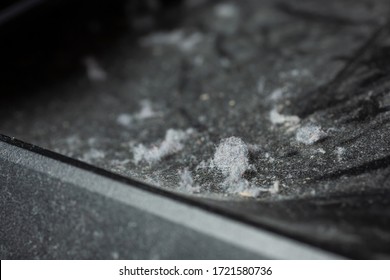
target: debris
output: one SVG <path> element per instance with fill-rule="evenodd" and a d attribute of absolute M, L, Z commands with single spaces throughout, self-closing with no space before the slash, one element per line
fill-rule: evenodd
<path fill-rule="evenodd" d="M 271 93 L 268 98 L 273 101 L 277 101 L 281 99 L 282 98 L 284 93 L 285 93 L 285 89 L 283 88 L 278 88 L 271 92 Z"/>
<path fill-rule="evenodd" d="M 84 153 L 82 157 L 80 159 L 83 161 L 90 163 L 94 163 L 94 160 L 103 159 L 105 158 L 105 154 L 103 151 L 93 148 L 88 151 L 89 152 Z"/>
<path fill-rule="evenodd" d="M 202 160 L 196 167 L 195 171 L 196 169 L 196 171 L 209 168 L 210 166 L 210 162 Z"/>
<path fill-rule="evenodd" d="M 180 180 L 179 183 L 179 189 L 181 189 L 191 193 L 199 193 L 200 191 L 200 186 L 194 182 L 191 172 L 191 171 L 188 170 L 188 168 L 183 169 L 185 170 L 179 171 Z"/>
<path fill-rule="evenodd" d="M 246 190 L 239 192 L 238 191 L 238 195 L 239 195 L 246 198 L 255 198 L 259 196 L 260 192 L 259 190 L 250 189 L 246 189 Z"/>
<path fill-rule="evenodd" d="M 271 186 L 268 191 L 272 194 L 275 194 L 279 192 L 279 188 L 280 182 L 278 181 L 274 181 L 273 186 L 272 184 L 272 188 Z"/>
<path fill-rule="evenodd" d="M 288 71 L 282 72 L 278 75 L 283 79 L 290 78 L 295 78 L 299 77 L 310 76 L 310 71 L 307 69 L 293 69 Z"/>
<path fill-rule="evenodd" d="M 225 189 L 229 189 L 230 192 L 235 193 L 250 187 L 250 182 L 242 177 L 245 171 L 251 168 L 249 161 L 248 155 L 249 151 L 248 147 L 243 140 L 237 137 L 228 137 L 230 138 L 223 139 L 217 147 L 216 151 L 213 158 L 210 163 L 210 167 L 219 169 L 226 178 L 222 184 Z"/>
<path fill-rule="evenodd" d="M 148 100 L 142 100 L 140 103 L 141 107 L 140 111 L 137 113 L 133 115 L 125 113 L 120 114 L 117 118 L 117 123 L 123 126 L 130 126 L 134 120 L 142 120 L 151 118 L 155 117 L 160 114 L 154 110 L 150 101 Z"/>
<path fill-rule="evenodd" d="M 301 143 L 308 145 L 314 144 L 320 140 L 324 139 L 327 135 L 321 128 L 320 126 L 317 126 L 313 124 L 308 124 L 310 125 L 303 126 L 299 128 L 296 134 L 296 140 Z"/>
<path fill-rule="evenodd" d="M 242 191 L 238 192 L 238 196 L 239 195 L 243 197 L 254 198 L 259 197 L 261 193 L 263 193 L 267 192 L 271 194 L 276 194 L 279 192 L 279 188 L 280 182 L 278 181 L 274 181 L 273 185 L 267 188 L 256 186 L 250 186 L 249 188 L 245 189 Z"/>
<path fill-rule="evenodd" d="M 203 39 L 203 35 L 199 32 L 194 32 L 190 34 L 186 34 L 183 30 L 176 30 L 169 32 L 157 32 L 152 34 L 145 37 L 141 40 L 141 45 L 146 47 L 167 46 L 175 46 L 180 50 L 184 52 L 189 52 L 195 49 L 195 48 Z"/>
<path fill-rule="evenodd" d="M 214 10 L 214 14 L 213 18 L 212 27 L 216 32 L 227 35 L 231 35 L 235 33 L 238 29 L 240 24 L 240 10 L 238 6 L 230 3 L 220 3 L 215 6 Z"/>
<path fill-rule="evenodd" d="M 260 94 L 262 94 L 265 88 L 265 82 L 264 78 L 260 78 L 257 83 L 257 92 Z"/>
<path fill-rule="evenodd" d="M 268 162 L 272 163 L 276 160 L 267 152 L 264 154 L 265 158 L 269 161 Z"/>
<path fill-rule="evenodd" d="M 114 260 L 118 260 L 120 255 L 119 254 L 118 252 L 114 251 L 112 253 L 111 251 L 111 256 Z"/>
<path fill-rule="evenodd" d="M 97 81 L 97 82 L 106 80 L 107 78 L 107 74 L 104 70 L 99 64 L 95 58 L 91 56 L 88 56 L 84 58 L 83 62 L 86 68 L 87 75 L 90 80 L 93 81 Z"/>
<path fill-rule="evenodd" d="M 133 117 L 129 114 L 121 113 L 123 114 L 120 114 L 117 118 L 117 123 L 123 126 L 128 126 L 132 123 Z"/>
<path fill-rule="evenodd" d="M 323 148 L 319 148 L 318 150 L 317 148 L 317 152 L 323 154 L 327 153 L 326 152 Z"/>
<path fill-rule="evenodd" d="M 153 144 L 152 146 L 148 147 L 142 144 L 140 144 L 133 148 L 134 162 L 137 164 L 142 161 L 143 161 L 149 164 L 152 164 L 156 162 L 169 155 L 175 154 L 180 151 L 184 148 L 183 141 L 187 140 L 188 138 L 194 131 L 193 129 L 188 129 L 185 131 L 182 130 L 168 129 L 164 139 L 161 143 L 157 144 Z"/>
<path fill-rule="evenodd" d="M 337 156 L 338 161 L 342 161 L 343 159 L 343 157 L 345 153 L 346 149 L 342 147 L 337 147 L 335 151 L 335 152 Z"/>
<path fill-rule="evenodd" d="M 135 114 L 134 118 L 138 120 L 146 119 L 154 117 L 158 115 L 158 113 L 154 111 L 150 101 L 148 100 L 143 100 L 140 102 L 141 106 L 141 110 L 136 114 Z"/>
<path fill-rule="evenodd" d="M 224 174 L 222 175 L 228 176 L 233 179 L 241 178 L 242 174 L 250 167 L 248 157 L 248 148 L 244 141 L 237 137 L 228 137 L 230 138 L 223 139 L 217 147 L 214 157 L 212 161 L 211 165 L 216 167 Z"/>
<path fill-rule="evenodd" d="M 274 109 L 270 111 L 269 118 L 272 124 L 282 124 L 287 127 L 297 126 L 296 125 L 300 123 L 300 118 L 297 116 L 291 115 L 293 116 L 284 115 L 280 114 L 276 108 L 274 108 Z"/>
<path fill-rule="evenodd" d="M 200 100 L 203 101 L 208 101 L 210 98 L 209 94 L 205 93 L 204 93 L 200 95 Z"/>
<path fill-rule="evenodd" d="M 229 3 L 221 3 L 216 6 L 214 10 L 217 17 L 226 18 L 234 18 L 238 16 L 239 12 L 238 8 L 234 5 Z"/>
<path fill-rule="evenodd" d="M 230 107 L 234 107 L 236 105 L 236 101 L 234 100 L 230 100 L 229 103 L 228 103 Z"/>

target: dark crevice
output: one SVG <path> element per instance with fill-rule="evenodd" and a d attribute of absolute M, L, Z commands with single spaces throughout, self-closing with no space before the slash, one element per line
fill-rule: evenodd
<path fill-rule="evenodd" d="M 381 113 L 390 111 L 390 105 L 389 105 L 379 108 L 379 112 Z"/>
<path fill-rule="evenodd" d="M 187 120 L 190 126 L 200 132 L 208 131 L 208 127 L 198 121 L 197 121 L 196 117 L 192 116 L 185 108 L 181 107 L 176 109 L 178 110 L 178 112 Z"/>
<path fill-rule="evenodd" d="M 361 94 L 366 92 L 366 89 L 357 90 L 356 83 L 348 90 L 343 88 L 348 84 L 355 80 L 356 72 L 364 62 L 366 57 L 373 57 L 375 52 L 379 48 L 376 46 L 388 36 L 389 23 L 386 23 L 375 30 L 372 34 L 358 50 L 355 54 L 335 76 L 330 82 L 314 90 L 300 96 L 300 101 L 301 105 L 295 113 L 302 118 L 304 118 L 316 111 L 334 106 L 348 99 L 353 95 Z"/>
<path fill-rule="evenodd" d="M 342 146 L 346 144 L 350 144 L 360 139 L 360 138 L 368 133 L 372 133 L 372 131 L 374 131 L 378 129 L 382 126 L 390 122 L 390 120 L 389 118 L 385 118 L 378 121 L 373 124 L 372 124 L 365 128 L 356 135 L 349 138 L 345 140 L 339 142 L 338 145 Z"/>
<path fill-rule="evenodd" d="M 354 110 L 350 113 L 348 119 L 344 121 L 346 123 L 355 122 L 353 121 L 361 122 L 365 121 L 374 117 L 380 113 L 380 105 L 378 101 L 373 98 L 369 98 L 371 99 L 360 100 L 356 105 Z"/>
<path fill-rule="evenodd" d="M 215 48 L 216 52 L 220 58 L 230 60 L 228 61 L 233 61 L 233 56 L 224 48 L 225 38 L 223 35 L 219 34 L 216 36 L 215 43 Z"/>
<path fill-rule="evenodd" d="M 184 59 L 183 59 L 180 64 L 178 74 L 178 82 L 177 89 L 179 94 L 182 95 L 185 91 L 188 85 L 188 82 L 189 78 L 188 78 L 190 70 L 190 65 L 188 61 Z"/>
<path fill-rule="evenodd" d="M 280 2 L 276 4 L 276 8 L 286 14 L 302 20 L 318 22 L 330 24 L 335 25 L 346 25 L 355 26 L 361 24 L 374 24 L 377 22 L 369 21 L 357 21 L 353 19 L 348 18 L 333 14 L 327 14 L 316 11 L 305 10 L 305 9 L 295 7 L 288 3 L 284 2 Z"/>
<path fill-rule="evenodd" d="M 313 179 L 313 182 L 320 181 L 332 180 L 337 179 L 343 176 L 356 176 L 373 171 L 386 168 L 390 166 L 390 155 L 385 156 L 385 157 L 367 162 L 358 166 L 338 171 L 320 176 Z"/>

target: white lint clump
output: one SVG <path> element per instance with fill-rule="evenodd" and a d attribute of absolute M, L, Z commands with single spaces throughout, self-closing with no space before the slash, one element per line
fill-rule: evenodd
<path fill-rule="evenodd" d="M 95 58 L 91 56 L 89 56 L 84 58 L 83 62 L 85 66 L 88 78 L 92 81 L 103 81 L 107 79 L 107 74 L 105 70 L 103 69 Z"/>
<path fill-rule="evenodd" d="M 234 5 L 229 3 L 220 3 L 222 4 L 218 4 L 215 8 L 215 12 L 216 16 L 224 18 L 233 18 L 238 16 L 239 12 L 238 8 Z"/>
<path fill-rule="evenodd" d="M 150 101 L 148 100 L 142 100 L 140 104 L 141 105 L 141 109 L 134 117 L 139 120 L 145 119 L 152 118 L 158 115 L 159 114 L 155 111 L 154 110 Z"/>
<path fill-rule="evenodd" d="M 82 157 L 80 159 L 89 163 L 92 163 L 97 160 L 103 159 L 105 158 L 105 154 L 103 151 L 93 148 L 88 151 L 89 152 L 84 153 Z"/>
<path fill-rule="evenodd" d="M 254 149 L 259 150 L 260 148 L 255 145 L 247 145 L 244 141 L 237 137 L 230 137 L 222 140 L 217 147 L 213 158 L 210 162 L 209 167 L 219 169 L 225 177 L 225 180 L 219 185 L 230 193 L 239 195 L 243 197 L 258 197 L 261 193 L 266 192 L 273 194 L 277 194 L 279 191 L 279 181 L 275 181 L 273 185 L 269 187 L 265 187 L 259 186 L 253 182 L 246 180 L 243 176 L 246 171 L 253 169 L 249 162 L 249 151 Z M 196 168 L 204 168 L 205 162 L 203 162 Z"/>
<path fill-rule="evenodd" d="M 283 96 L 285 92 L 285 89 L 283 88 L 277 88 L 273 91 L 272 91 L 269 97 L 269 99 L 273 101 L 277 101 L 281 99 Z"/>
<path fill-rule="evenodd" d="M 214 9 L 214 13 L 215 17 L 213 17 L 213 22 L 212 24 L 216 31 L 225 34 L 232 34 L 236 32 L 239 26 L 240 20 L 240 10 L 238 6 L 230 3 L 219 3 Z"/>
<path fill-rule="evenodd" d="M 154 144 L 148 147 L 142 144 L 137 145 L 133 149 L 134 158 L 134 162 L 137 164 L 142 161 L 143 161 L 149 164 L 152 164 L 159 161 L 166 156 L 174 154 L 180 151 L 184 148 L 183 142 L 188 139 L 190 135 L 194 132 L 193 129 L 188 129 L 185 131 L 182 130 L 168 129 L 165 136 L 164 140 L 160 143 Z"/>
<path fill-rule="evenodd" d="M 116 120 L 118 124 L 122 125 L 123 126 L 127 126 L 131 125 L 131 124 L 133 121 L 133 117 L 129 114 L 127 114 L 123 113 L 119 115 Z"/>
<path fill-rule="evenodd" d="M 180 189 L 187 192 L 194 193 L 199 193 L 200 191 L 200 186 L 194 182 L 191 172 L 187 168 L 183 169 L 185 170 L 179 171 L 179 179 L 180 177 L 179 185 L 179 189 Z"/>
<path fill-rule="evenodd" d="M 345 153 L 346 149 L 342 147 L 337 147 L 335 151 L 335 152 L 337 156 L 338 161 L 342 161 Z"/>
<path fill-rule="evenodd" d="M 290 115 L 292 116 L 286 115 L 281 115 L 275 107 L 274 109 L 270 111 L 269 118 L 272 124 L 282 124 L 288 127 L 292 126 L 296 126 L 300 121 L 300 119 L 298 116 Z"/>
<path fill-rule="evenodd" d="M 219 169 L 226 178 L 224 185 L 234 184 L 238 187 L 245 187 L 249 185 L 249 182 L 242 177 L 245 171 L 249 169 L 250 167 L 248 156 L 248 146 L 244 142 L 244 141 L 237 137 L 228 137 L 230 138 L 223 139 L 217 147 L 214 156 L 213 160 L 211 162 L 211 167 L 215 167 Z"/>
<path fill-rule="evenodd" d="M 140 111 L 134 114 L 128 114 L 124 113 L 120 114 L 117 118 L 117 123 L 123 126 L 129 126 L 135 121 L 145 120 L 146 119 L 153 118 L 159 115 L 159 113 L 154 110 L 152 105 L 150 101 L 148 100 L 142 100 L 140 103 L 141 109 L 140 107 Z"/>
<path fill-rule="evenodd" d="M 308 124 L 310 125 L 303 126 L 298 129 L 296 135 L 296 140 L 301 143 L 308 145 L 309 145 L 313 144 L 326 137 L 328 135 L 320 128 L 322 127 L 312 124 Z"/>

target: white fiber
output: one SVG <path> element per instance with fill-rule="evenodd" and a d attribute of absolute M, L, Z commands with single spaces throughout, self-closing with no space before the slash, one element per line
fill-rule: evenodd
<path fill-rule="evenodd" d="M 278 193 L 280 189 L 279 184 L 280 186 L 280 182 L 278 181 L 274 181 L 272 186 L 269 187 L 249 186 L 249 188 L 245 189 L 242 190 L 237 192 L 238 194 L 239 195 L 243 197 L 249 197 L 254 198 L 258 197 L 263 193 L 267 192 L 274 195 Z"/>
<path fill-rule="evenodd" d="M 173 46 L 177 47 L 180 51 L 187 52 L 192 51 L 196 46 L 198 44 L 203 40 L 203 35 L 198 32 L 194 32 L 190 34 L 187 34 L 181 30 L 177 30 L 169 32 L 157 32 L 152 34 L 145 37 L 141 40 L 141 45 L 148 47 L 165 46 Z"/>
<path fill-rule="evenodd" d="M 259 189 L 255 189 L 251 188 L 249 189 L 245 189 L 239 192 L 238 191 L 238 196 L 239 195 L 243 197 L 251 198 L 255 198 L 259 196 L 261 192 Z"/>
<path fill-rule="evenodd" d="M 193 133 L 193 129 L 188 129 L 185 131 L 182 130 L 168 129 L 165 136 L 164 140 L 160 143 L 154 144 L 148 147 L 142 144 L 140 144 L 133 148 L 134 162 L 137 164 L 142 161 L 143 161 L 149 164 L 152 164 L 159 161 L 166 156 L 174 154 L 180 151 L 184 148 L 183 142 L 188 139 L 191 134 Z"/>
<path fill-rule="evenodd" d="M 322 148 L 318 148 L 317 151 L 319 153 L 324 154 L 327 152 Z"/>

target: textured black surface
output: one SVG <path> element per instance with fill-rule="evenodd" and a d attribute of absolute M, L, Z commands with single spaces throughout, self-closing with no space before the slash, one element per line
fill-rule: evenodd
<path fill-rule="evenodd" d="M 205 259 L 212 258 L 227 259 L 232 258 L 333 259 L 341 256 L 284 236 L 283 231 L 275 232 L 262 228 L 261 224 L 244 221 L 228 211 L 193 198 L 161 190 L 78 161 L 4 136 L 0 136 L 1 166 L 5 173 L 0 177 L 1 185 L 0 196 L 4 206 L 0 214 L 1 258 L 15 258 L 19 259 L 42 258 L 54 259 L 63 258 L 101 258 L 105 259 L 118 258 L 146 258 Z"/>
<path fill-rule="evenodd" d="M 149 12 L 131 17 L 133 7 L 104 15 L 97 13 L 81 25 L 77 19 L 59 27 L 60 33 L 39 29 L 32 33 L 36 37 L 49 39 L 34 43 L 31 49 L 25 50 L 22 38 L 17 52 L 2 52 L 6 59 L 3 81 L 0 86 L 2 96 L 0 132 L 10 135 L 123 175 L 137 178 L 162 187 L 181 191 L 179 172 L 187 167 L 192 172 L 194 183 L 201 186 L 200 196 L 213 199 L 210 203 L 235 210 L 245 219 L 261 222 L 353 257 L 366 258 L 387 258 L 389 254 L 389 209 L 390 152 L 388 63 L 389 59 L 389 27 L 387 21 L 390 8 L 388 1 L 302 1 L 186 1 L 181 13 L 166 11 L 158 19 Z M 261 188 L 268 188 L 278 181 L 281 185 L 278 193 L 263 192 L 255 199 L 246 199 L 234 187 L 224 188 L 222 173 L 208 165 L 220 140 L 232 136 L 239 137 L 252 148 L 248 157 L 253 169 L 244 174 L 244 179 Z M 134 163 L 134 145 L 159 143 L 169 128 L 185 130 L 192 127 L 196 131 L 184 143 L 184 148 L 179 152 L 164 158 L 156 164 Z M 327 137 L 307 146 L 296 141 L 296 130 L 312 122 L 326 131 Z M 134 120 L 130 125 L 119 124 L 118 117 L 122 114 L 133 116 L 140 112 L 143 100 L 148 100 L 157 114 L 151 118 Z M 106 78 L 99 81 L 88 79 L 83 66 L 86 57 L 93 57 L 105 71 Z M 271 123 L 270 112 L 275 109 L 284 115 L 301 117 L 297 127 Z M 166 41 L 153 41 L 161 31 Z M 206 168 L 197 168 L 203 160 Z"/>
<path fill-rule="evenodd" d="M 11 54 L 5 53 L 13 67 L 3 74 L 9 78 L 2 83 L 2 93 L 11 97 L 2 110 L 3 120 L 0 130 L 4 133 L 126 175 L 136 177 L 156 185 L 174 187 L 178 185 L 178 171 L 188 168 L 203 192 L 231 193 L 220 186 L 222 179 L 217 170 L 197 168 L 201 162 L 211 160 L 219 140 L 231 136 L 240 137 L 246 144 L 258 147 L 248 155 L 253 168 L 247 177 L 251 184 L 266 187 L 279 180 L 282 195 L 292 196 L 317 192 L 324 194 L 322 181 L 330 179 L 336 183 L 341 176 L 363 174 L 372 169 L 387 169 L 389 153 L 388 116 L 387 110 L 389 103 L 386 80 L 386 47 L 387 25 L 383 23 L 387 7 L 386 2 L 376 1 L 369 5 L 364 2 L 330 1 L 323 7 L 315 2 L 300 1 L 296 4 L 276 4 L 272 1 L 247 1 L 241 5 L 233 2 L 218 4 L 232 12 L 228 19 L 217 17 L 220 6 L 209 3 L 182 10 L 183 19 L 173 30 L 154 31 L 139 39 L 134 32 L 126 32 L 125 15 L 109 20 L 114 15 L 120 15 L 113 7 L 105 16 L 93 10 L 89 13 L 92 18 L 81 22 L 76 19 L 58 27 L 60 34 L 41 28 L 32 33 L 37 38 L 30 47 Z M 133 148 L 139 144 L 149 145 L 160 142 L 169 128 L 185 130 L 192 127 L 196 131 L 186 142 L 181 152 L 165 158 L 159 164 L 133 163 Z M 298 126 L 314 123 L 322 128 L 328 135 L 322 142 L 304 146 L 296 141 L 294 128 L 270 122 L 270 112 L 276 109 L 283 115 L 295 114 L 302 118 Z M 102 66 L 107 76 L 104 81 L 89 81 L 78 66 L 92 57 Z M 121 115 L 133 116 L 140 112 L 143 100 L 147 100 L 157 115 L 150 118 L 136 120 L 128 125 L 121 125 L 118 120 Z M 358 187 L 344 184 L 335 191 L 349 191 Z M 343 156 L 337 155 L 337 149 L 343 149 Z M 53 38 L 45 40 L 49 31 Z M 153 18 L 149 18 L 150 24 L 153 31 Z M 366 180 L 366 184 L 372 185 L 372 180 Z"/>
<path fill-rule="evenodd" d="M 206 251 L 192 246 L 199 243 L 216 244 L 220 243 L 198 233 L 192 235 L 196 242 L 184 235 L 176 234 L 189 229 L 179 223 L 175 225 L 144 210 L 132 207 L 111 199 L 109 185 L 102 188 L 102 193 L 95 187 L 102 183 L 91 175 L 98 174 L 129 185 L 128 188 L 139 188 L 178 201 L 207 210 L 210 214 L 214 213 L 273 232 L 352 258 L 388 258 L 388 250 L 386 245 L 389 241 L 388 229 L 389 195 L 385 190 L 352 195 L 268 202 L 254 202 L 220 201 L 186 197 L 154 188 L 83 163 L 19 141 L 2 136 L 1 163 L 2 177 L 1 200 L 4 206 L 1 212 L 2 258 L 119 258 L 119 253 L 108 249 L 120 247 L 125 251 L 120 253 L 121 258 L 154 258 L 252 258 L 254 255 L 233 247 L 225 243 L 220 249 L 216 246 L 208 246 Z M 131 235 L 124 230 L 117 233 L 115 229 L 124 227 L 127 222 L 123 220 L 118 221 L 111 216 L 106 218 L 107 213 L 123 218 L 133 225 L 137 225 L 137 229 Z M 84 241 L 84 232 L 80 232 L 77 225 L 82 224 L 84 231 L 104 232 L 100 238 L 88 235 Z M 79 179 L 77 181 L 91 186 L 90 191 L 85 191 L 82 185 L 67 183 L 69 175 Z M 59 177 L 56 173 L 63 169 L 49 159 L 69 165 L 70 173 L 61 171 Z M 291 258 L 292 251 L 286 251 L 281 255 L 278 251 L 279 258 Z M 150 228 L 158 228 L 159 236 L 149 234 Z M 160 239 L 167 231 L 173 240 Z M 242 231 L 235 236 L 239 240 L 245 237 Z M 127 216 L 115 208 L 126 208 Z M 32 153 L 15 150 L 14 145 Z M 90 172 L 79 174 L 77 167 Z M 175 242 L 175 246 L 167 247 L 166 243 Z M 262 243 L 256 243 L 256 247 L 261 251 Z M 29 164 L 44 167 L 37 170 Z M 132 248 L 133 243 L 144 245 Z M 89 224 L 85 225 L 85 218 L 89 218 Z M 90 216 L 90 212 L 95 213 L 93 220 Z M 158 212 L 165 212 L 166 208 L 161 208 Z M 52 251 L 51 243 L 57 244 Z M 176 245 L 184 250 L 175 250 Z M 106 242 L 113 243 L 106 248 Z M 72 232 L 64 236 L 62 232 Z M 91 190 L 100 194 L 91 194 Z M 167 222 L 170 227 L 163 227 Z M 264 257 L 269 254 L 263 251 Z M 280 246 L 276 240 L 275 246 Z M 110 241 L 106 239 L 114 236 Z M 67 242 L 62 244 L 65 238 Z"/>
<path fill-rule="evenodd" d="M 45 174 L 26 169 L 17 164 L 10 163 L 5 159 L 1 159 L 0 163 L 2 172 L 0 176 L 1 186 L 0 198 L 1 202 L 0 259 L 7 259 L 248 259 L 259 258 L 259 256 L 177 224 L 164 220 L 146 212 L 69 184 L 51 178 Z"/>
<path fill-rule="evenodd" d="M 315 198 L 273 202 L 269 203 L 259 203 L 249 202 L 245 203 L 229 202 L 218 203 L 214 201 L 209 203 L 220 205 L 223 210 L 235 209 L 235 213 L 249 220 L 258 222 L 271 228 L 285 233 L 298 239 L 321 247 L 351 258 L 364 259 L 376 258 L 381 259 L 389 259 L 388 245 L 390 241 L 389 229 L 389 215 L 390 207 L 388 191 L 377 191 L 357 194 Z"/>

